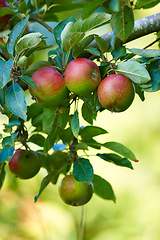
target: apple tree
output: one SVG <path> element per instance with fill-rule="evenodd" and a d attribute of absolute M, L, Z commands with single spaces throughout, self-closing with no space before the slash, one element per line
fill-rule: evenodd
<path fill-rule="evenodd" d="M 96 136 L 108 134 L 107 130 L 96 125 L 96 118 L 102 111 L 121 112 L 130 109 L 136 93 L 144 102 L 146 92 L 154 92 L 160 90 L 160 50 L 148 48 L 159 41 L 160 21 L 160 13 L 135 21 L 133 12 L 137 9 L 146 9 L 154 7 L 158 4 L 160 0 L 126 0 L 81 0 L 77 1 L 67 0 L 8 0 L 7 2 L 0 0 L 0 68 L 1 72 L 0 79 L 0 111 L 7 121 L 3 123 L 3 130 L 1 130 L 0 163 L 0 187 L 2 187 L 6 175 L 9 169 L 14 173 L 13 177 L 30 178 L 25 176 L 36 176 L 40 167 L 46 169 L 46 175 L 39 184 L 35 200 L 36 202 L 49 183 L 56 185 L 60 175 L 65 176 L 65 185 L 60 185 L 60 193 L 65 202 L 72 205 L 82 205 L 91 199 L 92 192 L 105 200 L 117 201 L 110 182 L 98 175 L 94 174 L 92 159 L 89 154 L 93 148 L 98 153 L 94 156 L 112 164 L 133 169 L 133 164 L 138 161 L 134 153 L 121 143 L 114 141 L 108 141 L 104 143 L 95 140 Z M 151 33 L 156 33 L 156 40 L 143 48 L 127 48 L 126 43 Z M 56 41 L 52 44 L 48 44 L 46 36 L 29 26 L 34 23 L 43 26 L 52 36 Z M 101 36 L 91 32 L 109 23 L 113 31 L 105 33 Z M 38 55 L 40 50 L 45 50 L 49 58 L 39 61 L 33 59 Z M 81 118 L 85 123 L 84 127 L 81 123 Z M 86 195 L 87 199 L 78 198 Z M 66 177 L 71 180 L 66 183 Z M 74 187 L 77 193 L 72 193 Z M 36 174 L 30 175 L 31 170 Z M 37 170 L 33 170 L 34 166 Z"/>

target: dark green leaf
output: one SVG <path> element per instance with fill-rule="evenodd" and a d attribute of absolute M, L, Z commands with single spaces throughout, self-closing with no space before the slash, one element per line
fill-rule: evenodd
<path fill-rule="evenodd" d="M 94 34 L 90 35 L 81 40 L 78 44 L 77 43 L 73 50 L 73 56 L 76 58 L 80 55 L 85 48 L 92 42 L 94 38 Z"/>
<path fill-rule="evenodd" d="M 45 138 L 40 134 L 36 134 L 32 135 L 29 139 L 28 142 L 31 142 L 41 147 L 45 146 L 44 145 Z"/>
<path fill-rule="evenodd" d="M 139 95 L 140 98 L 143 102 L 145 100 L 144 93 L 143 89 L 138 85 L 139 84 L 134 83 L 135 88 L 135 92 Z"/>
<path fill-rule="evenodd" d="M 151 8 L 157 5 L 158 3 L 159 5 L 159 0 L 137 0 L 136 4 L 136 8 L 139 8 L 137 9 L 142 8 L 146 9 Z"/>
<path fill-rule="evenodd" d="M 78 158 L 78 160 L 74 163 L 73 170 L 73 174 L 75 179 L 80 182 L 88 182 L 86 183 L 90 184 L 93 178 L 93 168 L 91 164 L 88 159 L 82 158 Z"/>
<path fill-rule="evenodd" d="M 35 196 L 34 200 L 36 203 L 40 195 L 43 191 L 48 185 L 52 180 L 53 178 L 57 173 L 57 171 L 53 170 L 53 171 L 48 174 L 48 175 L 44 177 L 41 183 L 40 190 L 39 188 L 39 193 Z"/>
<path fill-rule="evenodd" d="M 103 53 L 104 53 L 108 51 L 108 46 L 105 40 L 101 37 L 96 35 L 95 38 L 96 41 L 99 48 L 102 54 Z"/>
<path fill-rule="evenodd" d="M 101 143 L 100 143 L 93 139 L 89 139 L 87 140 L 83 141 L 85 140 L 82 141 L 85 142 L 88 146 L 93 148 L 96 149 L 101 149 Z"/>
<path fill-rule="evenodd" d="M 11 70 L 13 66 L 13 59 L 10 58 L 9 60 L 4 63 L 4 66 L 3 63 L 5 61 L 1 61 L 0 68 L 2 63 L 3 67 L 1 69 L 2 72 L 0 82 L 0 87 L 2 87 L 2 88 L 7 84 L 10 79 Z"/>
<path fill-rule="evenodd" d="M 120 143 L 116 142 L 107 142 L 103 144 L 103 147 L 107 148 L 123 156 L 124 157 L 129 158 L 131 160 L 135 160 L 136 158 L 135 156 L 130 149 L 129 149 L 125 146 Z"/>
<path fill-rule="evenodd" d="M 14 150 L 14 147 L 10 146 L 7 146 L 3 148 L 0 153 L 0 163 L 6 161 L 8 161 L 12 158 Z"/>
<path fill-rule="evenodd" d="M 100 51 L 96 48 L 92 47 L 88 47 L 84 49 L 86 51 L 92 54 L 92 55 L 100 57 L 101 55 Z"/>
<path fill-rule="evenodd" d="M 148 69 L 149 73 L 151 77 L 151 81 L 150 82 L 152 86 L 153 91 L 159 90 L 160 78 L 160 59 L 157 59 L 159 60 L 153 62 L 149 64 Z"/>
<path fill-rule="evenodd" d="M 119 45 L 115 47 L 111 53 L 112 53 L 113 56 L 117 61 L 119 58 L 122 59 L 120 58 L 126 55 L 126 48 L 123 46 Z"/>
<path fill-rule="evenodd" d="M 34 72 L 41 68 L 45 66 L 51 66 L 51 64 L 47 61 L 41 61 L 37 62 L 33 64 L 27 69 L 26 68 L 25 74 L 28 76 L 32 76 Z"/>
<path fill-rule="evenodd" d="M 60 11 L 61 13 L 66 11 L 70 11 L 70 10 L 72 11 L 76 9 L 80 9 L 84 7 L 84 3 L 73 3 L 71 4 L 66 3 L 62 4 L 64 5 L 60 4 L 55 5 L 49 9 L 50 10 L 46 12 L 48 13 L 49 12 L 59 13 Z"/>
<path fill-rule="evenodd" d="M 74 136 L 77 138 L 79 133 L 79 122 L 78 111 L 76 110 L 72 118 L 71 123 L 71 128 Z"/>
<path fill-rule="evenodd" d="M 105 154 L 106 153 L 102 154 L 99 153 L 95 155 L 97 155 L 97 156 L 104 160 L 108 162 L 113 163 L 119 166 L 127 167 L 128 168 L 133 169 L 133 167 L 130 161 L 126 158 L 122 158 L 121 156 L 111 153 Z"/>
<path fill-rule="evenodd" d="M 4 67 L 5 67 L 6 61 L 0 60 L 0 67 L 1 71 L 0 78 L 0 86 L 2 89 L 4 85 L 3 78 L 3 73 L 2 75 L 3 71 Z"/>
<path fill-rule="evenodd" d="M 116 198 L 113 190 L 112 187 L 109 182 L 99 176 L 94 174 L 93 181 L 92 180 L 94 187 L 94 193 L 100 197 L 106 200 L 113 200 L 111 201 L 116 202 Z"/>
<path fill-rule="evenodd" d="M 95 12 L 95 11 L 100 5 L 106 1 L 107 0 L 95 0 L 90 3 L 85 5 L 84 9 L 82 13 L 82 19 L 84 19 L 88 17 Z"/>
<path fill-rule="evenodd" d="M 58 46 L 61 47 L 61 34 L 64 28 L 67 24 L 67 23 L 71 22 L 75 22 L 77 20 L 73 17 L 70 17 L 62 21 L 55 27 L 53 32 L 54 34 L 55 39 Z"/>
<path fill-rule="evenodd" d="M 12 30 L 10 34 L 10 39 L 8 44 L 7 45 L 7 49 L 10 54 L 13 54 L 14 53 L 14 49 L 17 42 L 19 40 L 23 33 L 27 25 L 29 18 L 29 16 L 27 16 L 26 19 L 23 20 L 17 23 Z"/>
<path fill-rule="evenodd" d="M 20 79 L 26 83 L 26 84 L 35 89 L 38 90 L 37 87 L 32 79 L 33 78 L 28 77 L 30 76 L 23 75 L 18 77 L 20 78 Z"/>
<path fill-rule="evenodd" d="M 16 11 L 17 13 L 17 10 L 10 7 L 1 7 L 0 10 L 0 17 L 7 15 L 11 15 L 15 13 Z M 1 19 L 1 21 L 2 21 L 2 20 Z"/>
<path fill-rule="evenodd" d="M 91 124 L 93 124 L 94 115 L 92 110 L 93 109 L 89 107 L 87 103 L 86 105 L 85 101 L 82 106 L 81 112 L 82 110 L 82 116 L 84 120 Z"/>
<path fill-rule="evenodd" d="M 43 125 L 43 130 L 45 133 L 49 133 L 52 127 L 53 121 L 54 123 L 55 114 L 56 110 L 54 110 L 51 108 L 52 109 L 46 108 L 44 108 L 43 115 L 42 123 Z"/>
<path fill-rule="evenodd" d="M 64 129 L 61 134 L 60 137 L 64 143 L 70 143 L 73 139 L 74 137 L 72 132 L 71 127 L 67 127 L 69 128 Z"/>
<path fill-rule="evenodd" d="M 13 146 L 14 148 L 14 144 L 11 136 L 6 136 L 8 137 L 4 137 L 2 141 L 2 147 L 9 146 Z"/>
<path fill-rule="evenodd" d="M 2 163 L 0 163 L 0 190 L 2 188 L 5 178 L 6 174 L 5 167 L 6 163 L 4 162 Z"/>
<path fill-rule="evenodd" d="M 130 35 L 132 33 L 134 25 L 134 17 L 132 9 L 127 6 L 121 8 L 119 12 L 116 12 L 112 14 L 111 23 L 112 29 L 114 30 L 114 34 L 124 42 Z"/>
<path fill-rule="evenodd" d="M 58 123 L 59 119 L 59 113 L 56 113 L 55 116 L 54 120 L 52 124 L 51 129 L 46 139 L 45 138 L 44 147 L 44 153 L 48 153 L 48 152 L 53 146 L 57 138 Z"/>
<path fill-rule="evenodd" d="M 87 126 L 85 127 L 80 129 L 80 134 L 83 140 L 87 140 L 99 135 L 108 133 L 106 130 L 100 127 L 94 126 Z"/>
<path fill-rule="evenodd" d="M 74 23 L 73 27 L 72 28 L 72 32 L 84 32 L 84 33 L 91 30 L 101 26 L 109 22 L 111 18 L 111 15 L 104 12 L 97 12 L 99 13 L 95 13 L 91 15 L 87 18 L 84 20 L 80 19 Z"/>
<path fill-rule="evenodd" d="M 25 99 L 25 94 L 22 88 L 16 83 L 15 83 L 6 89 L 5 98 L 7 107 L 12 113 L 26 121 L 27 119 L 27 105 Z"/>

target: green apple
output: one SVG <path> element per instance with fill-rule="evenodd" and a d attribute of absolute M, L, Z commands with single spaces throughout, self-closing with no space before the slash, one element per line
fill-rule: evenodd
<path fill-rule="evenodd" d="M 18 149 L 18 151 L 17 149 L 9 162 L 9 168 L 12 173 L 15 174 L 16 177 L 23 179 L 29 179 L 35 176 L 39 171 L 41 167 L 41 161 L 37 153 L 28 150 Z"/>
<path fill-rule="evenodd" d="M 59 188 L 59 194 L 62 200 L 67 204 L 74 206 L 80 206 L 85 204 L 90 201 L 91 198 L 93 194 L 93 184 L 88 184 L 85 182 L 79 182 L 75 180 L 74 175 L 70 174 L 72 175 L 66 175 L 62 180 L 60 183 Z"/>
<path fill-rule="evenodd" d="M 31 93 L 36 99 L 39 104 L 44 107 L 48 108 L 52 108 L 57 107 L 64 104 L 64 103 L 68 96 L 68 90 L 65 85 L 63 77 L 56 69 L 50 66 L 46 66 L 39 69 L 33 73 L 32 78 L 32 79 L 36 85 L 38 90 L 35 89 L 31 87 L 29 87 L 29 89 Z"/>
<path fill-rule="evenodd" d="M 89 94 L 95 90 L 100 82 L 101 78 L 100 76 L 100 72 L 99 68 L 96 63 L 88 59 L 84 58 L 78 58 L 73 60 L 67 65 L 64 76 L 65 83 L 67 87 L 69 90 L 77 95 L 81 96 L 85 96 Z"/>
<path fill-rule="evenodd" d="M 135 89 L 133 84 L 131 80 L 125 76 L 120 74 L 114 74 L 108 76 L 102 80 L 98 87 L 98 91 L 97 89 L 99 101 L 102 106 L 112 112 L 122 112 L 129 108 L 129 107 L 132 103 L 134 99 L 135 93 Z"/>

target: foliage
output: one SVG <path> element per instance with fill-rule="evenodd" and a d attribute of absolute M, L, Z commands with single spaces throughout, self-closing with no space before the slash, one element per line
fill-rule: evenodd
<path fill-rule="evenodd" d="M 146 8 L 150 8 L 159 3 L 159 1 L 141 0 L 137 0 L 135 5 L 133 2 L 116 0 L 98 1 L 73 1 L 69 0 L 63 1 L 45 1 L 41 0 L 33 1 L 13 1 L 9 0 L 10 7 L 6 9 L 0 8 L 0 16 L 7 14 L 12 14 L 9 23 L 10 34 L 6 33 L 5 39 L 7 39 L 6 44 L 0 45 L 0 66 L 1 70 L 0 83 L 0 112 L 8 117 L 8 123 L 4 123 L 4 128 L 1 139 L 0 166 L 0 186 L 2 187 L 6 173 L 5 169 L 6 163 L 11 159 L 16 148 L 31 148 L 33 142 L 38 149 L 36 151 L 40 158 L 42 163 L 42 167 L 46 170 L 46 175 L 40 185 L 39 193 L 35 196 L 35 202 L 50 182 L 56 184 L 60 174 L 67 174 L 72 171 L 77 181 L 93 182 L 96 194 L 104 199 L 115 201 L 116 197 L 110 184 L 100 176 L 94 174 L 94 170 L 91 162 L 91 158 L 86 152 L 91 149 L 98 149 L 96 157 L 119 166 L 133 169 L 132 163 L 137 162 L 135 155 L 125 146 L 119 143 L 110 141 L 103 143 L 99 142 L 96 137 L 103 134 L 109 134 L 106 130 L 98 126 L 93 125 L 96 121 L 97 114 L 105 110 L 100 104 L 98 98 L 96 91 L 84 97 L 79 97 L 71 92 L 66 102 L 60 107 L 51 109 L 42 107 L 36 102 L 27 101 L 26 97 L 28 86 L 37 88 L 31 77 L 34 72 L 43 66 L 52 66 L 56 68 L 63 74 L 69 62 L 74 59 L 80 57 L 87 53 L 89 58 L 97 60 L 101 74 L 101 79 L 111 73 L 118 73 L 126 76 L 131 80 L 140 99 L 144 101 L 144 91 L 153 92 L 159 90 L 160 86 L 159 82 L 160 68 L 159 70 L 160 54 L 160 50 L 126 48 L 125 44 L 117 46 L 115 46 L 115 39 L 118 38 L 124 43 L 133 31 L 134 23 L 134 9 Z M 30 22 L 37 22 L 42 25 L 53 34 L 57 45 L 47 45 L 45 37 L 41 33 L 28 30 L 28 26 Z M 111 42 L 111 48 L 108 49 L 108 44 L 102 37 L 89 31 L 110 23 L 113 30 L 113 36 Z M 29 60 L 34 55 L 38 55 L 38 51 L 44 49 L 48 51 L 48 57 L 47 61 L 40 61 L 32 64 Z M 71 11 L 71 16 L 65 19 L 60 15 L 67 11 Z M 24 65 L 20 65 L 20 60 L 24 55 L 28 60 Z M 47 22 L 56 22 L 56 26 L 53 30 Z M 73 17 L 72 14 L 79 10 L 82 16 Z M 86 126 L 81 126 L 81 118 L 86 121 Z M 107 53 L 111 53 L 111 60 L 107 59 Z M 90 45 L 94 40 L 96 47 Z"/>

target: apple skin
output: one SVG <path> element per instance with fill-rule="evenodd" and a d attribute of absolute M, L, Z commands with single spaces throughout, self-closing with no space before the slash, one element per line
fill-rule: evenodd
<path fill-rule="evenodd" d="M 97 65 L 92 61 L 88 59 L 84 58 L 79 58 L 72 60 L 67 66 L 64 75 L 65 84 L 69 90 L 77 95 L 81 96 L 85 96 L 89 94 L 95 90 L 100 82 L 101 78 L 100 73 L 100 71 Z"/>
<path fill-rule="evenodd" d="M 14 154 L 9 162 L 9 168 L 12 173 L 16 175 L 15 176 L 21 179 L 29 179 L 35 176 L 39 171 L 41 167 L 41 161 L 38 155 L 34 152 L 28 150 L 18 149 Z"/>
<path fill-rule="evenodd" d="M 5 15 L 1 17 L 0 18 L 0 31 L 4 29 L 5 25 L 7 24 L 9 19 L 10 19 L 11 15 Z M 9 7 L 9 5 L 6 1 L 2 0 L 0 0 L 0 8 L 5 7 Z"/>
<path fill-rule="evenodd" d="M 108 76 L 102 80 L 98 87 L 98 91 L 97 89 L 99 101 L 102 106 L 112 112 L 122 112 L 129 108 L 129 107 L 132 103 L 134 99 L 135 93 L 135 89 L 133 84 L 130 79 L 123 75 L 119 74 L 114 74 Z"/>
<path fill-rule="evenodd" d="M 36 90 L 30 87 L 29 88 L 30 92 L 36 99 L 39 104 L 44 107 L 48 108 L 52 108 L 57 107 L 64 103 L 68 96 L 69 91 L 68 90 L 65 85 L 63 77 L 56 69 L 50 66 L 47 66 L 43 67 L 34 72 L 31 78 L 33 78 L 32 79 L 36 85 L 39 91 Z"/>
<path fill-rule="evenodd" d="M 93 184 L 88 184 L 85 182 L 79 182 L 75 180 L 74 175 L 70 174 L 72 175 L 66 175 L 61 181 L 59 187 L 59 194 L 61 198 L 66 204 L 74 206 L 80 206 L 86 204 L 91 198 L 93 194 Z"/>

